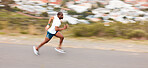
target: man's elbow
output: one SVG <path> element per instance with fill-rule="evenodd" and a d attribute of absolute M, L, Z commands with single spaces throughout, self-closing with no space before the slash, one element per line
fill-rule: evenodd
<path fill-rule="evenodd" d="M 58 31 L 57 27 L 56 29 L 55 27 L 55 31 Z"/>

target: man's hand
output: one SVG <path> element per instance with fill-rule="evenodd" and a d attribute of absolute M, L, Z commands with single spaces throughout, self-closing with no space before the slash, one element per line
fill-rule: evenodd
<path fill-rule="evenodd" d="M 64 30 L 68 28 L 68 24 L 66 24 L 66 26 L 65 24 L 63 28 L 59 28 L 58 26 L 55 26 L 55 30 L 58 31 Z"/>
<path fill-rule="evenodd" d="M 48 30 L 50 26 L 48 24 L 45 28 L 46 32 Z"/>
<path fill-rule="evenodd" d="M 65 26 L 64 24 L 64 29 L 67 29 L 68 28 L 68 24 L 66 24 Z"/>

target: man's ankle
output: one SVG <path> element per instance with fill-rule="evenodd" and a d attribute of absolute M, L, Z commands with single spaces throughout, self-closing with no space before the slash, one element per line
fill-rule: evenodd
<path fill-rule="evenodd" d="M 57 47 L 57 49 L 63 49 L 61 47 Z"/>
<path fill-rule="evenodd" d="M 37 52 L 38 50 L 38 48 L 36 47 Z"/>

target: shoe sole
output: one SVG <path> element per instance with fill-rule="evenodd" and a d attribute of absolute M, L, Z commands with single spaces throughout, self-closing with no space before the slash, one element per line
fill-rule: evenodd
<path fill-rule="evenodd" d="M 55 50 L 60 53 L 67 53 L 65 52 L 60 52 L 56 47 Z"/>

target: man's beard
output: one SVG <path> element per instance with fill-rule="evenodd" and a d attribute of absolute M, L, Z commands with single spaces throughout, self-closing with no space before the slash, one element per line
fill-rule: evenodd
<path fill-rule="evenodd" d="M 59 17 L 59 19 L 63 19 L 63 17 Z"/>

